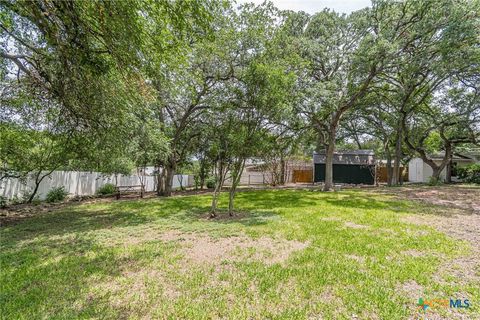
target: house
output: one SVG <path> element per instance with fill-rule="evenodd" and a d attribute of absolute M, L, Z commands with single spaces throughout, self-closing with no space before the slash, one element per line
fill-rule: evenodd
<path fill-rule="evenodd" d="M 433 169 L 426 163 L 420 158 L 414 158 L 410 160 L 408 167 L 408 178 L 409 182 L 420 183 L 428 183 L 433 173 Z M 476 154 L 464 154 L 455 154 L 452 158 L 449 164 L 444 168 L 440 174 L 440 178 L 443 182 L 447 180 L 447 174 L 450 170 L 451 174 L 452 181 L 457 181 L 456 175 L 456 168 L 461 167 L 478 162 L 479 161 Z M 444 153 L 440 153 L 431 156 L 430 158 L 438 165 L 440 165 L 444 157 Z"/>
<path fill-rule="evenodd" d="M 337 183 L 360 184 L 368 184 L 373 185 L 375 182 L 375 153 L 371 150 L 350 150 L 346 151 L 338 151 L 334 153 L 333 164 L 333 182 Z M 313 155 L 314 169 L 314 182 L 321 182 L 325 180 L 325 163 L 326 155 L 325 151 L 322 151 Z"/>

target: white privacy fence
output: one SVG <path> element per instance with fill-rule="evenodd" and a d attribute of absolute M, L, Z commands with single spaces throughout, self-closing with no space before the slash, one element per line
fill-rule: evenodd
<path fill-rule="evenodd" d="M 270 172 L 243 172 L 240 178 L 239 185 L 261 185 L 268 184 L 271 182 L 272 178 L 272 173 Z M 224 183 L 224 185 L 229 186 L 232 184 L 231 178 L 227 178 Z"/>
<path fill-rule="evenodd" d="M 107 183 L 115 184 L 116 180 L 118 186 L 125 186 L 140 185 L 140 177 L 136 175 L 127 176 L 123 175 L 118 175 L 116 179 L 114 175 L 106 175 L 96 172 L 64 171 L 54 171 L 50 176 L 45 178 L 40 184 L 37 193 L 40 199 L 45 199 L 46 195 L 52 188 L 64 186 L 65 190 L 72 196 L 81 196 L 94 195 L 98 189 Z M 18 179 L 5 179 L 0 182 L 0 195 L 8 199 L 21 198 L 26 194 L 28 194 L 34 189 L 35 184 L 33 179 L 29 178 L 23 182 Z M 192 179 L 187 175 L 175 175 L 173 181 L 173 188 L 187 187 L 192 186 Z M 154 191 L 156 186 L 156 177 L 152 176 L 141 176 L 143 177 L 146 191 Z"/>

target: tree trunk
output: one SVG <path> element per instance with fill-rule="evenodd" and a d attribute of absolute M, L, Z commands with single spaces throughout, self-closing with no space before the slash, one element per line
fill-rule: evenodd
<path fill-rule="evenodd" d="M 436 167 L 432 167 L 433 173 L 432 171 L 432 175 L 431 177 L 433 181 L 438 182 L 440 180 L 440 176 L 442 169 L 441 171 L 439 166 L 434 166 Z"/>
<path fill-rule="evenodd" d="M 218 198 L 222 187 L 224 182 L 227 169 L 225 168 L 225 164 L 222 160 L 218 160 L 217 163 L 217 167 L 215 172 L 216 174 L 216 180 L 213 197 L 212 198 L 211 212 L 210 217 L 216 217 L 216 214 L 218 202 Z"/>
<path fill-rule="evenodd" d="M 35 177 L 35 186 L 33 191 L 32 192 L 32 193 L 27 201 L 27 203 L 32 203 L 33 199 L 34 199 L 36 194 L 38 191 L 39 186 L 45 177 L 50 176 L 55 169 L 52 170 L 42 176 L 41 175 L 42 171 L 38 171 Z"/>
<path fill-rule="evenodd" d="M 143 198 L 145 189 L 146 175 L 146 167 L 144 164 L 139 171 L 139 167 L 137 167 L 137 175 L 139 178 L 139 180 L 141 188 L 140 193 L 140 197 Z"/>
<path fill-rule="evenodd" d="M 159 196 L 163 196 L 165 192 L 165 166 L 161 167 L 161 173 L 160 171 L 157 177 L 157 195 Z"/>
<path fill-rule="evenodd" d="M 203 190 L 205 185 L 206 175 L 206 166 L 205 162 L 207 162 L 203 159 L 201 159 L 199 163 L 200 166 L 199 171 L 199 182 L 200 190 Z"/>
<path fill-rule="evenodd" d="M 35 186 L 27 202 L 28 203 L 32 203 L 33 199 L 34 199 L 37 192 L 40 184 L 43 179 L 43 177 L 40 179 L 39 179 L 41 172 L 40 170 L 36 175 L 35 178 Z"/>
<path fill-rule="evenodd" d="M 174 164 L 170 164 L 170 165 L 166 167 L 165 186 L 164 194 L 162 194 L 166 197 L 170 197 L 172 193 L 173 184 L 173 180 L 175 172 L 175 166 Z"/>
<path fill-rule="evenodd" d="M 219 194 L 221 189 L 221 186 L 220 182 L 217 182 L 215 186 L 213 195 L 212 200 L 210 217 L 216 217 L 218 201 Z"/>
<path fill-rule="evenodd" d="M 229 192 L 229 203 L 228 210 L 229 216 L 233 216 L 234 203 L 234 199 L 236 191 L 236 186 L 232 185 Z"/>
<path fill-rule="evenodd" d="M 397 186 L 400 182 L 400 164 L 402 156 L 402 132 L 400 128 L 397 131 L 397 136 L 395 146 L 395 153 L 394 164 L 392 180 L 392 184 Z"/>
<path fill-rule="evenodd" d="M 447 145 L 445 149 L 445 155 L 440 164 L 441 165 L 437 165 L 434 161 L 430 159 L 423 153 L 421 156 L 424 162 L 428 164 L 432 169 L 433 173 L 432 174 L 432 178 L 433 182 L 439 182 L 440 180 L 440 174 L 450 161 L 452 154 L 452 149 L 450 145 Z"/>
<path fill-rule="evenodd" d="M 447 183 L 451 183 L 452 181 L 452 160 L 450 159 L 446 167 L 446 181 Z"/>
<path fill-rule="evenodd" d="M 218 199 L 221 191 L 221 189 L 223 186 L 224 175 L 222 173 L 221 178 L 219 178 L 215 185 L 214 192 L 212 199 L 211 212 L 210 217 L 216 217 L 218 203 Z"/>
<path fill-rule="evenodd" d="M 234 166 L 234 168 L 232 171 L 232 184 L 229 193 L 229 205 L 228 212 L 230 216 L 233 216 L 234 202 L 234 200 L 236 192 L 237 187 L 239 184 L 244 167 L 245 161 L 245 159 L 241 159 L 243 160 L 239 160 Z"/>
<path fill-rule="evenodd" d="M 387 185 L 390 186 L 392 186 L 392 178 L 393 173 L 392 160 L 391 156 L 389 152 L 386 152 L 386 156 L 387 160 L 386 165 L 387 181 Z"/>
<path fill-rule="evenodd" d="M 280 167 L 281 165 L 280 172 L 280 184 L 283 185 L 285 184 L 286 180 L 286 163 L 284 158 L 283 155 L 282 155 L 280 159 Z"/>
<path fill-rule="evenodd" d="M 325 168 L 325 182 L 324 186 L 323 191 L 330 191 L 333 186 L 333 161 L 335 146 L 335 137 L 331 135 L 330 134 L 329 142 L 326 149 Z"/>

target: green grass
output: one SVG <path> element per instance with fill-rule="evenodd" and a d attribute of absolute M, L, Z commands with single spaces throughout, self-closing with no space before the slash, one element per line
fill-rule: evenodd
<path fill-rule="evenodd" d="M 101 203 L 66 207 L 58 211 L 40 215 L 1 229 L 1 286 L 0 301 L 2 319 L 139 318 L 232 318 L 236 319 L 267 318 L 296 319 L 322 317 L 326 319 L 351 319 L 355 313 L 360 319 L 404 319 L 416 314 L 415 305 L 419 297 L 427 299 L 457 297 L 460 292 L 472 301 L 472 309 L 458 311 L 473 319 L 479 317 L 480 290 L 478 284 L 457 282 L 455 278 L 439 281 L 436 275 L 441 263 L 469 253 L 469 244 L 448 237 L 432 228 L 403 222 L 402 217 L 414 214 L 424 214 L 433 210 L 417 203 L 395 200 L 387 196 L 359 191 L 327 193 L 309 191 L 271 190 L 239 193 L 236 204 L 242 218 L 205 220 L 211 199 L 208 195 Z M 185 242 L 164 240 L 159 235 L 172 230 L 182 234 L 216 240 L 228 237 L 249 237 L 253 243 L 265 236 L 281 243 L 288 240 L 307 245 L 305 249 L 292 252 L 281 261 L 269 264 L 267 259 L 250 259 L 259 248 L 252 247 L 245 252 L 237 252 L 243 259 L 221 259 L 205 263 L 195 263 L 185 258 Z M 408 292 L 401 290 L 405 283 L 416 283 L 420 290 Z M 222 194 L 221 205 L 226 207 L 226 196 Z M 421 253 L 408 255 L 405 251 Z M 449 310 L 438 310 L 442 315 Z"/>

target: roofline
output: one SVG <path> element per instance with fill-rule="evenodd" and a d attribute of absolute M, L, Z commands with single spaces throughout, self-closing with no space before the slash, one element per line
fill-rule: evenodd
<path fill-rule="evenodd" d="M 334 154 L 339 154 L 358 155 L 375 155 L 375 152 L 372 150 L 367 149 L 364 149 L 360 150 L 349 150 L 341 151 L 343 150 L 334 151 Z M 313 151 L 313 155 L 322 155 L 326 154 L 326 151 L 320 152 Z"/>

